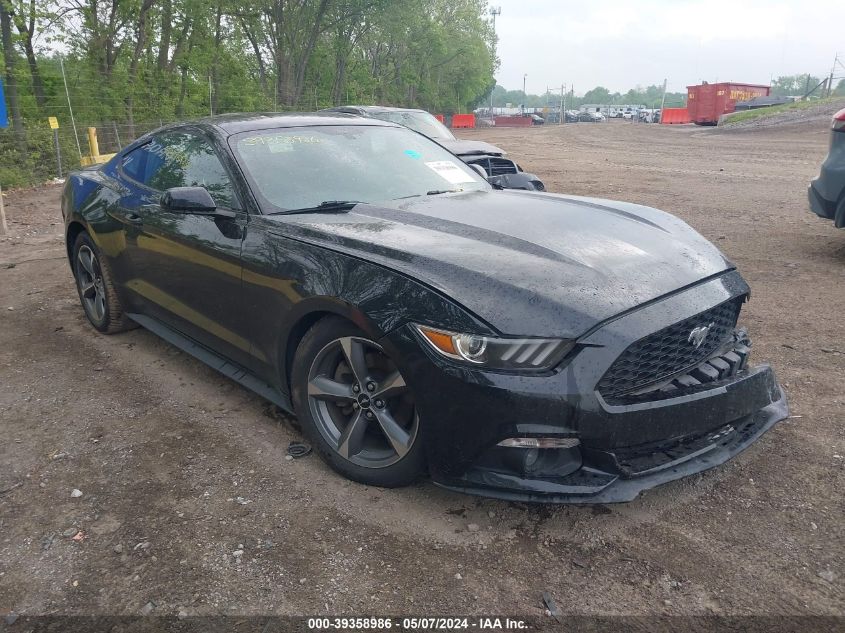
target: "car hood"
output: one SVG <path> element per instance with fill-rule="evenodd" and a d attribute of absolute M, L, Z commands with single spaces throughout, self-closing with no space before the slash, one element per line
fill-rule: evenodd
<path fill-rule="evenodd" d="M 505 151 L 489 143 L 483 141 L 455 139 L 457 140 L 438 140 L 437 142 L 457 156 L 486 155 L 496 155 L 501 156 L 505 154 Z"/>
<path fill-rule="evenodd" d="M 652 208 L 620 202 L 532 192 L 516 192 L 504 190 L 432 196 L 392 202 L 387 206 L 360 204 L 347 214 L 269 215 L 280 234 L 359 257 L 406 274 L 442 292 L 504 335 L 577 337 L 606 320 L 639 305 L 733 268 L 719 250 L 680 219 Z"/>

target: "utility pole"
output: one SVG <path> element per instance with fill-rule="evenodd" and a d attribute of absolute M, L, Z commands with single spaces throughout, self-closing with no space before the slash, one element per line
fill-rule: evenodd
<path fill-rule="evenodd" d="M 501 15 L 501 7 L 490 7 L 490 14 L 492 18 L 492 26 L 494 38 L 493 57 L 493 68 L 495 72 L 496 54 L 496 20 L 497 16 Z M 494 74 L 494 85 L 491 91 L 490 100 L 490 119 L 492 124 L 494 117 L 494 94 L 496 85 L 495 78 L 495 73 Z"/>
<path fill-rule="evenodd" d="M 829 98 L 832 94 L 834 75 L 837 67 L 840 63 L 838 57 L 838 53 L 837 53 L 832 67 L 828 82 L 828 86 L 827 95 Z"/>
<path fill-rule="evenodd" d="M 63 59 L 62 55 L 59 55 L 59 61 L 68 105 L 71 122 L 74 131 L 74 135 L 80 158 L 82 158 L 81 146 L 80 144 L 70 99 L 66 75 L 63 63 Z"/>
<path fill-rule="evenodd" d="M 527 73 L 524 74 L 523 83 L 523 97 L 522 110 L 522 114 L 525 114 L 527 97 L 526 88 Z"/>
<path fill-rule="evenodd" d="M 665 106 L 665 102 L 667 86 L 667 79 L 664 79 L 663 88 L 663 94 L 661 104 L 661 118 L 662 116 L 662 112 Z"/>
<path fill-rule="evenodd" d="M 561 84 L 560 112 L 559 124 L 565 123 L 565 84 Z"/>

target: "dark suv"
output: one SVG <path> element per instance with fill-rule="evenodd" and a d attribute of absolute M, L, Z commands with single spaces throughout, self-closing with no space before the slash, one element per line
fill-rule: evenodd
<path fill-rule="evenodd" d="M 544 183 L 536 175 L 525 172 L 512 160 L 506 158 L 504 150 L 483 141 L 457 139 L 445 125 L 427 111 L 419 109 L 411 109 L 380 106 L 337 106 L 326 111 L 341 112 L 383 120 L 403 125 L 430 138 L 457 156 L 465 163 L 477 166 L 483 169 L 490 183 L 500 188 L 545 191 Z"/>
<path fill-rule="evenodd" d="M 835 228 L 845 228 L 845 108 L 835 113 L 832 124 L 831 139 L 828 154 L 821 166 L 819 175 L 811 182 L 808 192 L 811 211 L 820 217 L 834 221 Z"/>

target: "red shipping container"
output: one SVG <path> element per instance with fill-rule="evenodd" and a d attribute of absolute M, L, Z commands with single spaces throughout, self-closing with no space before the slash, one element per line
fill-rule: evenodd
<path fill-rule="evenodd" d="M 687 86 L 688 92 L 687 108 L 692 122 L 699 125 L 716 125 L 721 115 L 734 112 L 736 103 L 763 96 L 770 96 L 770 86 L 751 84 L 728 83 L 721 83 Z"/>

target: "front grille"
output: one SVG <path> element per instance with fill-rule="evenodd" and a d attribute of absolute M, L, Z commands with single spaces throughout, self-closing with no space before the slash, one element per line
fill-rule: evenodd
<path fill-rule="evenodd" d="M 599 382 L 597 388 L 604 398 L 610 398 L 639 390 L 692 368 L 711 356 L 733 337 L 743 297 L 729 301 L 642 338 L 628 347 L 611 366 Z M 690 340 L 690 334 L 695 328 L 711 326 L 698 349 Z"/>
<path fill-rule="evenodd" d="M 488 176 L 495 176 L 518 173 L 518 170 L 514 162 L 508 159 L 497 157 L 488 157 L 478 160 L 470 161 L 470 164 L 476 164 L 484 168 Z"/>

